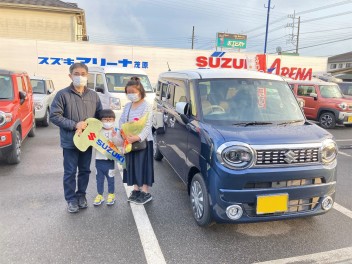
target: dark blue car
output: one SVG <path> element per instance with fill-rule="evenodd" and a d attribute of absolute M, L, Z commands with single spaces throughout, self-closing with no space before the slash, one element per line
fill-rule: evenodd
<path fill-rule="evenodd" d="M 210 225 L 213 221 L 236 223 L 278 220 L 322 214 L 332 208 L 335 194 L 337 158 L 337 146 L 329 132 L 307 121 L 290 88 L 282 78 L 274 75 L 244 70 L 198 69 L 194 70 L 162 73 L 159 78 L 154 109 L 154 119 L 155 139 L 154 158 L 159 161 L 165 158 L 187 186 L 190 194 L 190 202 L 196 222 L 201 226 Z"/>

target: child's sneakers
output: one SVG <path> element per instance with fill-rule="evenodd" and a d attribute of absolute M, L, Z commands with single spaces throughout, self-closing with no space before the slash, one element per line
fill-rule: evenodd
<path fill-rule="evenodd" d="M 115 202 L 115 194 L 111 193 L 108 194 L 108 195 L 106 204 L 109 205 L 113 205 Z"/>
<path fill-rule="evenodd" d="M 98 194 L 95 199 L 93 203 L 96 207 L 97 206 L 103 203 L 104 201 L 104 197 L 102 195 Z"/>

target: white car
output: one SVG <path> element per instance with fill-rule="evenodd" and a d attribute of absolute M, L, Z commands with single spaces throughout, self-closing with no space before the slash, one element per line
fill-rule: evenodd
<path fill-rule="evenodd" d="M 54 84 L 50 78 L 35 76 L 31 76 L 30 78 L 33 91 L 34 102 L 35 108 L 35 119 L 37 123 L 41 123 L 44 126 L 48 126 L 50 121 L 49 119 L 50 115 L 50 106 L 52 102 L 56 92 L 55 91 Z"/>
<path fill-rule="evenodd" d="M 102 103 L 103 109 L 112 109 L 116 116 L 116 120 L 117 124 L 125 105 L 125 104 L 129 102 L 125 94 L 125 86 L 132 76 L 136 76 L 140 78 L 146 93 L 146 101 L 153 105 L 155 97 L 155 93 L 151 85 L 147 74 L 143 70 L 134 68 L 105 67 L 89 67 L 88 84 L 88 88 L 95 90 L 98 94 L 100 98 Z"/>

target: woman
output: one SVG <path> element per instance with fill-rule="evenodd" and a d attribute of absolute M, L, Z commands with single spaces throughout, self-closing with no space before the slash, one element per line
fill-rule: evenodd
<path fill-rule="evenodd" d="M 125 154 L 126 167 L 123 172 L 123 182 L 130 186 L 134 185 L 134 189 L 127 201 L 137 204 L 144 204 L 152 200 L 152 196 L 149 192 L 149 187 L 151 187 L 154 182 L 153 153 L 152 119 L 152 108 L 145 99 L 146 94 L 143 86 L 138 77 L 132 77 L 127 84 L 125 88 L 125 92 L 131 103 L 126 104 L 120 119 L 119 124 L 121 128 L 124 123 L 139 119 L 148 113 L 148 118 L 145 126 L 141 133 L 137 135 L 126 135 L 126 138 L 129 143 L 147 141 L 146 148 L 141 150 L 129 152 Z"/>

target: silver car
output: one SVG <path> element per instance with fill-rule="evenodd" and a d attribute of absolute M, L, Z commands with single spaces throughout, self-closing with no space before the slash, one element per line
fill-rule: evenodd
<path fill-rule="evenodd" d="M 35 108 L 35 119 L 37 123 L 41 123 L 44 127 L 49 125 L 50 107 L 56 92 L 55 91 L 54 84 L 50 78 L 35 76 L 31 76 L 30 78 L 33 91 L 34 102 Z"/>

